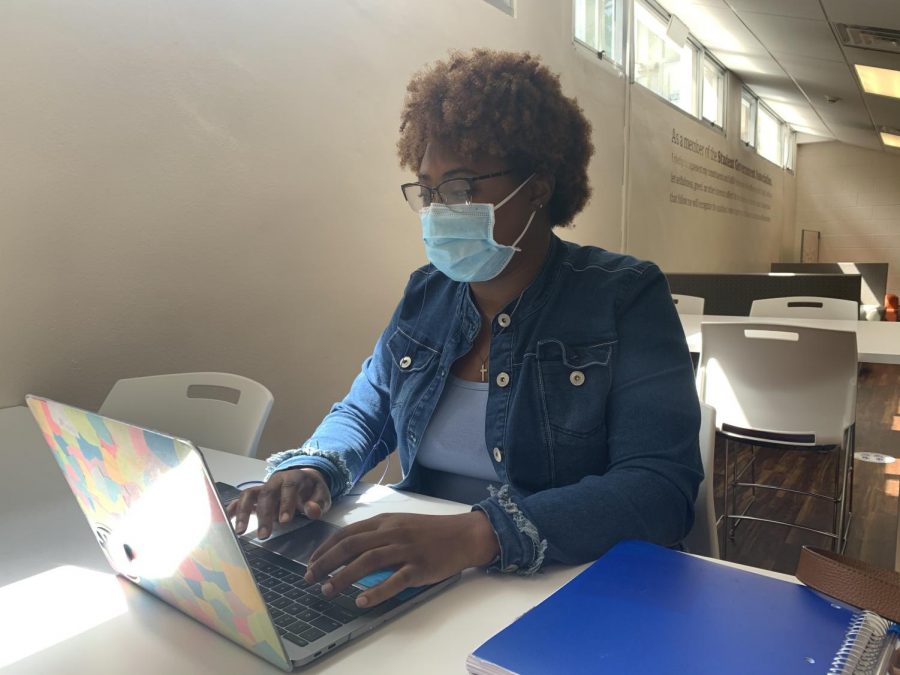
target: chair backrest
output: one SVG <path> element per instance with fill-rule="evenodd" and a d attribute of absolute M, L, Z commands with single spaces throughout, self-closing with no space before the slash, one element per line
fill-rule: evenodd
<path fill-rule="evenodd" d="M 759 299 L 753 301 L 750 310 L 750 316 L 759 317 L 786 318 L 809 318 L 851 320 L 859 320 L 859 309 L 858 302 L 851 300 L 810 296 L 796 296 Z"/>
<path fill-rule="evenodd" d="M 714 501 L 714 468 L 716 417 L 715 409 L 707 404 L 701 403 L 701 421 L 699 437 L 700 450 L 704 473 L 704 478 L 699 487 L 698 494 L 695 504 L 695 519 L 693 527 L 683 541 L 689 552 L 718 559 L 720 557 Z"/>
<path fill-rule="evenodd" d="M 701 323 L 702 347 L 697 382 L 700 400 L 715 407 L 717 429 L 733 435 L 776 445 L 829 445 L 842 443 L 844 431 L 854 423 L 857 379 L 857 349 L 855 332 L 756 322 L 750 323 Z"/>
<path fill-rule="evenodd" d="M 684 314 L 703 315 L 705 300 L 701 297 L 681 294 L 672 294 L 673 301 L 679 314 Z"/>
<path fill-rule="evenodd" d="M 273 396 L 266 387 L 250 379 L 233 374 L 200 372 L 162 375 L 124 379 L 120 380 L 113 386 L 99 410 L 100 414 L 192 441 L 196 445 L 248 456 L 255 456 L 259 439 L 273 403 Z"/>

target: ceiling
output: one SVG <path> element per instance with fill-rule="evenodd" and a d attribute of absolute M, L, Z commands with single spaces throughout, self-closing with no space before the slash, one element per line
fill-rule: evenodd
<path fill-rule="evenodd" d="M 775 112 L 798 131 L 798 142 L 836 139 L 842 142 L 874 149 L 884 149 L 877 130 L 883 127 L 900 129 L 900 99 L 862 93 L 853 67 L 855 63 L 900 70 L 900 54 L 845 46 L 837 37 L 836 23 L 900 30 L 900 0 L 661 0 L 661 4 L 689 27 L 692 33 L 722 64 L 735 73 Z M 838 101 L 831 103 L 825 97 L 837 97 Z"/>

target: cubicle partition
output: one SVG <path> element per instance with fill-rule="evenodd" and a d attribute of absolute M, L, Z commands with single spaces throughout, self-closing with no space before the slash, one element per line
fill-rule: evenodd
<path fill-rule="evenodd" d="M 841 274 L 860 275 L 862 279 L 859 302 L 863 305 L 883 306 L 885 296 L 887 292 L 887 283 L 889 271 L 889 263 L 876 263 L 829 262 L 825 263 L 771 263 L 771 273 L 834 274 Z"/>
<path fill-rule="evenodd" d="M 752 302 L 756 299 L 793 296 L 815 296 L 860 301 L 861 276 L 848 274 L 793 274 L 788 276 L 780 274 L 725 274 L 671 273 L 666 275 L 672 293 L 703 297 L 705 301 L 704 314 L 715 315 L 748 316 Z"/>

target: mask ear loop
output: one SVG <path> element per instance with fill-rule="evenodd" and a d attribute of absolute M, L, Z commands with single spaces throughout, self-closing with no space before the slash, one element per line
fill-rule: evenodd
<path fill-rule="evenodd" d="M 527 232 L 536 214 L 537 210 L 533 210 L 529 218 L 525 227 L 522 232 L 519 236 L 511 245 L 517 252 L 521 252 L 521 249 L 517 246 Z"/>
<path fill-rule="evenodd" d="M 495 211 L 501 207 L 515 196 L 536 174 L 532 173 L 531 175 L 512 192 L 500 202 L 494 206 Z"/>
<path fill-rule="evenodd" d="M 536 174 L 532 173 L 516 189 L 500 202 L 493 207 L 495 211 L 501 207 L 515 196 Z M 517 252 L 521 252 L 521 249 L 517 246 L 527 232 L 536 213 L 536 209 L 532 213 L 527 222 L 525 227 L 519 236 L 511 245 Z"/>

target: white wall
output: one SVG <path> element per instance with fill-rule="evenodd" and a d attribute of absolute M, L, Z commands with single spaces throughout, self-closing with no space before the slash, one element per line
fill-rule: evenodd
<path fill-rule="evenodd" d="M 900 154 L 874 151 L 836 142 L 801 145 L 798 154 L 795 247 L 799 253 L 800 232 L 804 229 L 821 231 L 820 262 L 889 262 L 888 292 L 900 293 Z"/>
<path fill-rule="evenodd" d="M 571 41 L 571 3 L 567 0 L 518 0 L 515 20 L 480 0 L 417 1 L 285 0 L 7 0 L 0 4 L 0 58 L 3 103 L 0 107 L 0 407 L 18 404 L 29 391 L 96 408 L 113 382 L 122 377 L 190 370 L 227 370 L 265 382 L 277 398 L 260 454 L 302 442 L 333 401 L 341 397 L 392 311 L 410 271 L 424 262 L 416 217 L 403 202 L 397 185 L 410 177 L 397 166 L 395 143 L 405 84 L 416 69 L 456 48 L 479 46 L 536 51 L 562 78 L 565 91 L 576 96 L 593 124 L 596 153 L 589 172 L 595 196 L 566 238 L 616 249 L 621 239 L 625 111 L 625 79 Z M 632 252 L 655 258 L 666 270 L 676 267 L 684 249 L 659 250 L 639 244 L 666 221 L 664 210 L 641 224 Z M 698 265 L 754 263 L 760 255 L 730 238 L 708 247 Z"/>

